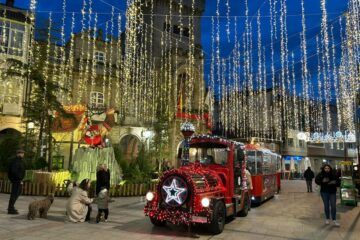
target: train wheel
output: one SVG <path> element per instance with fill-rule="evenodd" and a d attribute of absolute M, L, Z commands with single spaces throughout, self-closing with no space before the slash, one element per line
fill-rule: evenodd
<path fill-rule="evenodd" d="M 151 222 L 154 226 L 161 227 L 165 226 L 166 225 L 166 221 L 162 221 L 152 217 L 149 217 Z"/>
<path fill-rule="evenodd" d="M 249 204 L 249 200 L 247 194 L 244 200 L 244 204 L 243 209 L 239 212 L 238 216 L 242 217 L 246 217 L 248 214 L 249 206 L 248 202 Z"/>
<path fill-rule="evenodd" d="M 209 231 L 214 234 L 218 234 L 222 232 L 224 228 L 225 224 L 225 220 L 226 216 L 225 211 L 225 206 L 223 202 L 222 201 L 218 201 L 215 205 L 211 223 L 210 223 L 209 227 Z"/>

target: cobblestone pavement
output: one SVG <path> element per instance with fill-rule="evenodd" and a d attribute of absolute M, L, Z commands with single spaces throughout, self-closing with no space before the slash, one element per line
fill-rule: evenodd
<path fill-rule="evenodd" d="M 324 224 L 322 203 L 318 193 L 306 193 L 305 181 L 283 181 L 282 192 L 262 205 L 252 209 L 247 217 L 234 219 L 227 224 L 223 233 L 216 236 L 211 236 L 203 229 L 196 229 L 195 232 L 200 239 L 301 239 L 333 239 L 360 240 L 360 207 L 344 207 L 338 206 L 338 215 L 342 227 L 336 227 Z M 143 199 L 139 197 L 129 198 L 117 198 L 110 206 L 109 222 L 96 224 L 94 221 L 90 223 L 70 223 L 65 221 L 65 198 L 56 198 L 48 214 L 48 219 L 38 219 L 31 221 L 26 219 L 28 203 L 34 199 L 40 199 L 37 197 L 21 196 L 16 204 L 21 215 L 7 215 L 5 210 L 7 206 L 9 195 L 0 193 L 0 202 L 2 207 L 0 211 L 0 240 L 11 239 L 84 239 L 88 240 L 93 239 L 118 239 L 190 239 L 193 234 L 188 234 L 185 227 L 169 226 L 162 228 L 153 227 L 149 220 L 145 218 L 142 211 L 144 203 Z M 94 218 L 96 213 L 96 207 L 94 206 L 92 217 Z"/>

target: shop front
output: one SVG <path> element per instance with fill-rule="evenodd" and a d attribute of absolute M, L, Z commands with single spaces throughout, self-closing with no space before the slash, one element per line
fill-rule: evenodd
<path fill-rule="evenodd" d="M 283 156 L 285 178 L 288 179 L 301 179 L 304 172 L 308 167 L 312 167 L 312 165 L 309 158 L 307 157 L 301 156 L 297 156 L 285 155 L 287 156 Z"/>

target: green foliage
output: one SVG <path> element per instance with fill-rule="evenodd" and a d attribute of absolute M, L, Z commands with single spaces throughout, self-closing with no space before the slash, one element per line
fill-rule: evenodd
<path fill-rule="evenodd" d="M 26 117 L 36 124 L 39 130 L 39 134 L 38 139 L 36 146 L 36 153 L 34 157 L 35 159 L 39 158 L 41 142 L 43 138 L 44 133 L 49 135 L 47 139 L 52 144 L 51 130 L 54 117 L 52 113 L 56 112 L 65 117 L 71 118 L 74 115 L 70 115 L 65 112 L 62 105 L 58 100 L 56 94 L 62 91 L 66 91 L 58 83 L 46 78 L 43 73 L 38 70 L 33 68 L 30 72 L 30 79 L 33 89 L 30 98 L 25 107 L 26 113 Z M 49 163 L 50 168 L 52 167 L 49 159 Z M 50 157 L 52 154 L 50 151 Z"/>
<path fill-rule="evenodd" d="M 75 171 L 71 171 L 71 180 L 75 182 L 78 182 L 79 174 L 79 173 Z"/>
<path fill-rule="evenodd" d="M 144 148 L 140 148 L 139 154 L 137 158 L 134 162 L 128 163 L 128 162 L 124 160 L 120 160 L 120 162 L 119 163 L 122 169 L 123 173 L 123 180 L 124 180 L 128 183 L 146 183 L 150 182 L 152 173 L 152 165 Z"/>
<path fill-rule="evenodd" d="M 117 162 L 119 165 L 120 167 L 121 165 L 122 160 L 123 162 L 123 154 L 121 149 L 119 145 L 114 145 L 116 146 L 113 146 L 115 158 Z"/>
<path fill-rule="evenodd" d="M 38 169 L 43 169 L 47 168 L 47 164 L 48 165 L 45 159 L 46 158 L 40 157 L 38 158 L 37 158 L 33 164 L 33 169 L 40 170 Z"/>
<path fill-rule="evenodd" d="M 155 161 L 155 159 L 159 160 L 166 159 L 170 156 L 170 148 L 169 144 L 170 142 L 169 123 L 169 119 L 166 113 L 163 112 L 159 110 L 157 112 L 157 121 L 153 124 L 154 137 L 153 137 L 151 142 L 150 157 L 152 161 Z"/>
<path fill-rule="evenodd" d="M 22 146 L 21 144 L 22 140 L 21 138 L 15 137 L 5 137 L 0 143 L 0 171 L 5 172 L 3 171 L 7 172 L 10 162 L 12 157 L 15 157 L 16 153 L 16 150 Z"/>

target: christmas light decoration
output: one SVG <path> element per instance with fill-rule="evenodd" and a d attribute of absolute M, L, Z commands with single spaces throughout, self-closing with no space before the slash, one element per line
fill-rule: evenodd
<path fill-rule="evenodd" d="M 180 182 L 185 182 L 180 178 L 175 177 L 173 178 L 168 178 L 168 181 L 172 180 L 170 185 L 165 185 L 166 183 L 165 181 L 162 187 L 162 188 L 164 191 L 166 196 L 165 201 L 168 204 L 172 206 L 182 205 L 186 200 L 187 198 L 187 191 L 186 187 L 179 187 Z M 186 183 L 183 183 L 181 184 L 186 186 Z M 176 204 L 172 203 L 174 202 L 178 203 Z"/>
<path fill-rule="evenodd" d="M 43 72 L 47 80 L 57 82 L 65 88 L 72 89 L 69 93 L 59 92 L 58 96 L 62 103 L 86 103 L 88 93 L 96 90 L 96 80 L 102 78 L 99 84 L 105 100 L 105 105 L 115 105 L 121 117 L 130 116 L 145 124 L 155 125 L 159 113 L 163 114 L 170 128 L 174 126 L 175 118 L 191 119 L 198 130 L 202 130 L 206 114 L 211 120 L 215 100 L 219 102 L 220 122 L 224 135 L 229 134 L 246 140 L 252 137 L 281 140 L 287 138 L 287 129 L 308 132 L 313 129 L 330 139 L 332 131 L 353 131 L 355 127 L 354 120 L 354 103 L 358 86 L 359 72 L 358 67 L 359 37 L 359 0 L 350 0 L 347 13 L 339 17 L 339 31 L 341 43 L 337 43 L 337 20 L 329 22 L 326 0 L 319 0 L 321 14 L 310 14 L 321 16 L 320 34 L 309 37 L 315 28 L 307 28 L 307 3 L 303 0 L 299 1 L 300 13 L 287 14 L 289 1 L 283 0 L 268 0 L 269 10 L 266 14 L 260 9 L 251 17 L 248 0 L 244 0 L 244 15 L 231 16 L 230 1 L 213 1 L 216 6 L 215 14 L 202 17 L 196 1 L 170 0 L 165 4 L 166 11 L 159 13 L 155 1 L 128 0 L 126 14 L 112 5 L 110 12 L 97 12 L 93 0 L 82 0 L 81 12 L 66 12 L 68 0 L 63 0 L 60 15 L 60 46 L 55 46 L 54 23 L 55 13 L 49 13 L 49 24 Z M 202 20 L 209 21 L 211 28 L 211 53 L 207 55 L 197 44 L 197 25 Z M 100 45 L 97 31 L 104 27 L 105 51 L 104 66 L 100 69 L 94 54 Z M 290 35 L 287 25 L 295 15 L 301 22 L 301 31 Z M 33 64 L 39 64 L 39 45 L 29 48 L 29 59 L 34 58 Z M 223 57 L 222 37 L 226 37 L 227 42 L 234 44 L 230 55 Z M 209 83 L 204 88 L 203 61 L 210 64 Z M 37 1 L 31 0 L 29 17 L 34 20 Z M 308 47 L 316 38 L 316 53 L 310 53 Z M 166 24 L 164 30 L 156 27 L 158 19 L 163 19 Z M 263 31 L 266 26 L 270 28 L 269 44 Z M 80 21 L 80 35 L 75 34 L 76 20 Z M 9 85 L 5 90 L 12 93 L 21 91 Z M 309 68 L 309 58 L 314 58 L 315 68 Z M 291 44 L 289 40 L 299 38 L 298 46 Z M 121 29 L 122 22 L 126 22 L 124 34 Z M 204 96 L 207 89 L 209 97 L 205 102 Z M 74 88 L 72 84 L 75 78 L 78 82 Z M 99 24 L 105 15 L 107 21 Z M 238 31 L 240 26 L 244 27 L 243 32 Z M 121 34 L 127 36 L 121 42 Z M 31 46 L 35 42 L 32 35 Z M 171 137 L 176 138 L 175 130 Z"/>
<path fill-rule="evenodd" d="M 301 43 L 301 47 L 303 56 L 301 60 L 302 64 L 302 77 L 303 83 L 302 81 L 303 88 L 304 108 L 305 123 L 304 130 L 307 132 L 311 131 L 310 130 L 310 126 L 309 105 L 309 91 L 308 82 L 309 76 L 307 64 L 307 52 L 306 33 L 305 12 L 304 4 L 304 0 L 302 0 L 301 3 L 302 23 Z"/>

